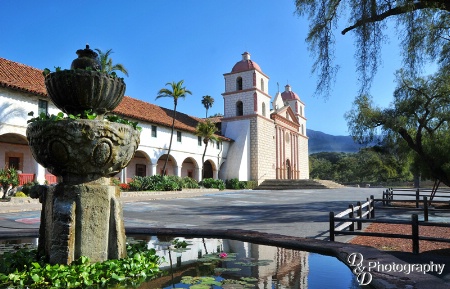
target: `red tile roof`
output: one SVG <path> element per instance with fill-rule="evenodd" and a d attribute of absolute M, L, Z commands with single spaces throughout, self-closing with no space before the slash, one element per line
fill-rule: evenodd
<path fill-rule="evenodd" d="M 0 86 L 39 95 L 48 97 L 44 81 L 44 77 L 41 70 L 2 58 L 0 56 Z M 168 127 L 172 127 L 172 120 L 173 110 L 160 107 L 140 100 L 125 96 L 120 104 L 113 112 L 120 115 L 138 120 L 156 124 Z M 203 120 L 177 111 L 175 127 L 177 129 L 195 133 L 195 128 L 198 122 Z M 228 138 L 220 137 L 224 140 L 229 140 Z"/>
<path fill-rule="evenodd" d="M 47 92 L 44 83 L 44 77 L 41 70 L 22 64 L 5 59 L 0 57 L 0 86 L 13 89 L 32 93 L 38 95 L 43 96 L 47 96 Z"/>
<path fill-rule="evenodd" d="M 149 103 L 126 96 L 125 96 L 120 104 L 113 112 L 122 116 L 153 123 L 168 127 L 172 127 L 172 122 L 173 110 L 168 109 Z M 177 111 L 175 123 L 175 128 L 178 129 L 195 133 L 195 128 L 199 121 L 203 121 L 203 119 L 188 115 Z M 220 137 L 224 140 L 229 140 L 228 138 Z"/>

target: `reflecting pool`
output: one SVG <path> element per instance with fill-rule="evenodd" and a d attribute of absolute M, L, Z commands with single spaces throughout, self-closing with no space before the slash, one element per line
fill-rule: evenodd
<path fill-rule="evenodd" d="M 163 236 L 136 236 L 127 238 L 128 242 L 144 241 L 149 249 L 155 249 L 158 255 L 164 258 L 164 262 L 159 266 L 166 272 L 163 276 L 140 284 L 138 288 L 143 289 L 167 289 L 180 288 L 203 289 L 233 289 L 244 288 L 267 289 L 311 289 L 334 288 L 340 289 L 369 288 L 360 286 L 356 278 L 349 268 L 337 259 L 333 257 L 307 252 L 234 240 L 222 239 L 171 237 Z M 0 254 L 23 247 L 37 247 L 37 238 L 16 240 L 0 240 Z M 110 288 L 125 288 L 116 285 Z"/>
<path fill-rule="evenodd" d="M 139 288 L 162 288 L 166 289 L 173 288 L 188 288 L 197 289 L 206 288 L 223 289 L 239 288 L 278 289 L 306 289 L 339 288 L 345 289 L 356 288 L 361 288 L 351 270 L 336 258 L 309 252 L 256 244 L 234 240 L 222 239 L 149 237 L 144 239 L 147 243 L 149 248 L 154 248 L 166 261 L 162 264 L 162 268 L 169 270 L 172 262 L 173 274 L 173 280 L 171 274 L 142 284 Z M 189 246 L 184 250 L 178 251 L 168 249 L 174 240 L 188 242 Z M 214 277 L 206 280 L 207 285 L 194 287 L 204 281 L 200 278 L 187 278 L 187 276 L 194 277 Z M 221 283 L 216 285 L 214 281 Z"/>

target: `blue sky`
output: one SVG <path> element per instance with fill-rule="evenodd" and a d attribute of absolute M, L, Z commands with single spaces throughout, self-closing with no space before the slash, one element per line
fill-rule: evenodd
<path fill-rule="evenodd" d="M 126 95 L 171 109 L 174 103 L 169 99 L 155 99 L 158 91 L 168 82 L 184 80 L 185 87 L 194 93 L 178 103 L 178 111 L 204 118 L 205 110 L 201 103 L 202 96 L 211 95 L 215 100 L 214 106 L 209 110 L 209 114 L 223 113 L 224 73 L 230 72 L 235 63 L 240 60 L 242 52 L 249 51 L 252 60 L 259 64 L 263 72 L 269 76 L 269 92 L 273 97 L 277 91 L 277 81 L 280 85 L 280 91 L 288 83 L 306 105 L 307 128 L 335 135 L 347 135 L 347 125 L 343 116 L 350 108 L 358 89 L 353 55 L 355 50 L 351 33 L 343 37 L 336 31 L 336 62 L 341 67 L 333 92 L 328 100 L 313 96 L 317 79 L 311 73 L 312 58 L 305 42 L 309 24 L 306 19 L 295 15 L 294 0 L 232 0 L 222 1 L 200 0 L 145 0 L 126 1 L 110 0 L 106 1 L 0 0 L 0 22 L 1 32 L 0 57 L 41 69 L 59 66 L 64 69 L 69 68 L 72 61 L 76 56 L 75 51 L 89 43 L 92 48 L 113 49 L 112 59 L 116 63 L 123 63 L 129 72 L 129 77 L 124 77 L 127 85 Z M 374 81 L 372 93 L 378 105 L 389 106 L 395 86 L 393 74 L 400 65 L 398 50 L 394 44 L 388 44 L 383 51 L 384 64 Z"/>

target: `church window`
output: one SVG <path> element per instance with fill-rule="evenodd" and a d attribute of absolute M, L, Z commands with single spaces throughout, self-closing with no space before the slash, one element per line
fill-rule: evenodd
<path fill-rule="evenodd" d="M 38 115 L 41 115 L 39 114 L 44 113 L 46 115 L 48 115 L 48 101 L 43 100 L 39 99 L 38 104 Z"/>
<path fill-rule="evenodd" d="M 243 105 L 242 101 L 238 101 L 236 104 L 236 115 L 238 116 L 242 116 L 243 114 Z"/>
<path fill-rule="evenodd" d="M 177 131 L 177 142 L 180 142 L 181 144 L 182 140 L 182 135 L 181 131 Z"/>
<path fill-rule="evenodd" d="M 243 88 L 243 82 L 242 77 L 238 77 L 236 80 L 236 90 L 242 90 Z"/>
<path fill-rule="evenodd" d="M 265 79 L 261 78 L 261 90 L 264 91 L 264 80 Z"/>
<path fill-rule="evenodd" d="M 198 146 L 202 146 L 202 139 L 199 135 L 198 138 Z"/>
<path fill-rule="evenodd" d="M 266 106 L 264 102 L 262 104 L 262 114 L 265 118 L 266 114 Z"/>
<path fill-rule="evenodd" d="M 300 104 L 300 108 L 299 106 L 300 110 L 300 113 L 299 111 L 300 116 L 303 116 L 303 108 Z"/>
<path fill-rule="evenodd" d="M 157 136 L 157 126 L 152 125 L 151 128 L 151 136 L 156 138 Z"/>

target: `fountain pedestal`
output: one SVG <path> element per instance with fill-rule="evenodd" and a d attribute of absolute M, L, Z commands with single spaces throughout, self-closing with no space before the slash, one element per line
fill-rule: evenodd
<path fill-rule="evenodd" d="M 110 186 L 110 178 L 102 178 L 92 182 L 76 185 L 66 185 L 62 183 L 48 190 L 43 207 L 45 218 L 43 222 L 43 232 L 40 236 L 39 245 L 43 244 L 42 248 L 51 264 L 60 263 L 68 264 L 82 256 L 88 256 L 92 262 L 103 261 L 109 259 L 116 259 L 126 257 L 126 239 L 121 205 L 119 200 L 120 190 L 115 186 Z"/>

